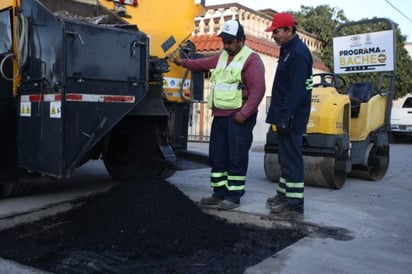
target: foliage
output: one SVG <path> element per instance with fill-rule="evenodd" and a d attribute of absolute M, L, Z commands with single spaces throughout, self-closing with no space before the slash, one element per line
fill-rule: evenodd
<path fill-rule="evenodd" d="M 323 43 L 323 49 L 318 54 L 326 66 L 333 70 L 333 38 L 336 28 L 342 23 L 350 22 L 345 15 L 344 11 L 337 8 L 326 5 L 322 5 L 315 7 L 306 6 L 302 5 L 300 11 L 296 12 L 291 12 L 297 20 L 299 29 L 316 35 Z M 399 98 L 411 92 L 412 88 L 412 60 L 405 48 L 406 37 L 402 35 L 398 25 L 394 23 L 396 34 L 396 78 L 394 99 Z M 378 31 L 388 29 L 388 25 L 384 24 L 364 24 L 355 26 L 351 28 L 342 29 L 342 33 L 338 35 L 346 35 L 356 33 L 362 33 L 374 31 Z M 344 76 L 347 83 L 358 81 L 370 81 L 377 86 L 379 82 L 379 73 L 365 73 L 363 74 L 349 74 Z M 364 18 L 368 20 L 373 18 Z"/>

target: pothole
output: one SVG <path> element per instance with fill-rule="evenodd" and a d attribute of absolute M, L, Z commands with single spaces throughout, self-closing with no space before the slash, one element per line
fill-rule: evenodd
<path fill-rule="evenodd" d="M 256 264 L 309 234 L 303 227 L 262 227 L 262 223 L 248 224 L 232 223 L 204 212 L 177 188 L 165 181 L 151 178 L 145 178 L 137 182 L 130 182 L 118 185 L 106 193 L 97 195 L 83 202 L 82 206 L 68 212 L 58 213 L 57 215 L 10 228 L 0 232 L 1 249 L 0 256 L 41 270 L 56 273 L 243 273 L 246 268 Z M 261 218 L 261 222 L 268 221 Z"/>

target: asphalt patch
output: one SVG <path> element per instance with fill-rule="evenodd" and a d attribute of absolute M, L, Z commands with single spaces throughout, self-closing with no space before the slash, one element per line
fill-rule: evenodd
<path fill-rule="evenodd" d="M 55 273 L 229 273 L 243 273 L 247 267 L 252 266 L 306 236 L 300 231 L 285 229 L 266 229 L 253 226 L 234 224 L 203 213 L 198 206 L 174 186 L 163 180 L 152 178 L 145 178 L 137 182 L 121 183 L 106 193 L 98 195 L 90 199 L 80 208 L 35 222 L 0 231 L 0 256 L 38 269 Z"/>

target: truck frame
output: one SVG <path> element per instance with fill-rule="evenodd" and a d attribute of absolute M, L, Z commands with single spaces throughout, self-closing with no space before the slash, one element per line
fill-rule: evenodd
<path fill-rule="evenodd" d="M 102 159 L 110 175 L 117 180 L 134 180 L 142 176 L 158 176 L 164 178 L 173 175 L 175 167 L 176 152 L 187 149 L 187 134 L 190 106 L 194 100 L 201 100 L 203 94 L 202 77 L 195 84 L 188 72 L 168 62 L 170 54 L 178 54 L 185 58 L 195 58 L 195 46 L 188 39 L 194 27 L 194 17 L 204 12 L 204 1 L 198 5 L 191 0 L 184 0 L 183 6 L 176 14 L 176 21 L 167 28 L 168 19 L 161 11 L 166 12 L 170 5 L 177 5 L 176 1 L 137 2 L 133 1 L 45 0 L 0 0 L 0 123 L 2 127 L 0 154 L 0 196 L 7 197 L 22 194 L 33 177 L 64 179 L 70 178 L 75 169 L 92 159 Z M 149 19 L 142 16 L 150 11 L 157 16 Z M 149 27 L 156 22 L 158 30 Z M 146 26 L 151 33 L 142 32 Z"/>

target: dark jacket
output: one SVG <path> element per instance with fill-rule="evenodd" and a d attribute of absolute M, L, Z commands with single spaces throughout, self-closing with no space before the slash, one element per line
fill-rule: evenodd
<path fill-rule="evenodd" d="M 283 126 L 284 125 L 288 126 L 296 132 L 303 133 L 306 131 L 306 127 L 310 113 L 311 104 L 312 82 L 312 73 L 313 61 L 312 56 L 308 48 L 300 39 L 297 34 L 293 39 L 288 42 L 281 47 L 279 59 L 272 90 L 271 104 L 267 115 L 266 122 L 272 124 Z"/>

